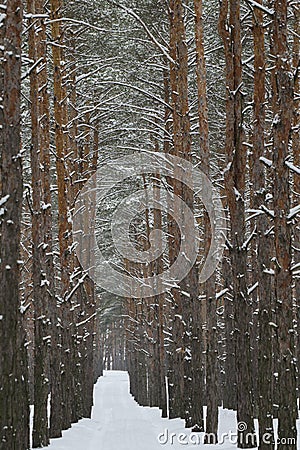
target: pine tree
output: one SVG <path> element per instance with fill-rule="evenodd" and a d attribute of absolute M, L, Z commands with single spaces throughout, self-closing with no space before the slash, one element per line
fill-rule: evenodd
<path fill-rule="evenodd" d="M 31 157 L 32 192 L 32 244 L 33 242 L 32 257 L 33 298 L 34 316 L 34 402 L 33 447 L 39 447 L 49 445 L 48 414 L 48 403 L 50 372 L 49 347 L 49 293 L 48 288 L 50 283 L 46 277 L 46 266 L 45 249 L 50 250 L 49 245 L 44 242 L 45 232 L 43 225 L 43 207 L 49 209 L 51 204 L 47 204 L 43 203 L 43 179 L 41 169 L 44 162 L 43 160 L 44 152 L 40 150 L 40 143 L 41 143 L 39 127 L 40 112 L 38 94 L 40 86 L 36 68 L 30 73 L 30 90 L 31 124 L 32 132 L 30 157 Z M 41 35 L 37 33 L 35 25 L 30 19 L 29 21 L 30 28 L 28 41 L 29 51 L 29 57 L 36 65 L 38 60 L 38 46 Z M 35 2 L 30 1 L 27 6 L 29 13 L 36 14 L 36 7 Z"/>
<path fill-rule="evenodd" d="M 261 214 L 256 218 L 257 240 L 257 257 L 256 275 L 258 283 L 259 311 L 258 325 L 259 329 L 258 382 L 259 396 L 258 394 L 259 440 L 259 449 L 270 449 L 274 447 L 273 428 L 273 411 L 272 390 L 273 382 L 272 333 L 272 315 L 273 301 L 271 276 L 266 275 L 266 269 L 270 269 L 272 249 L 268 230 L 270 226 L 267 214 Z M 258 210 L 264 205 L 267 192 L 265 178 L 265 170 L 261 158 L 265 157 L 265 135 L 266 123 L 265 119 L 266 89 L 266 65 L 263 11 L 257 7 L 253 12 L 254 63 L 254 94 L 253 98 L 254 110 L 253 141 L 253 166 L 252 170 L 253 190 L 253 209 Z M 269 444 L 264 441 L 263 436 L 270 435 Z"/>
<path fill-rule="evenodd" d="M 246 150 L 243 143 L 244 139 L 242 105 L 243 100 L 242 87 L 242 53 L 240 7 L 240 0 L 224 0 L 221 5 L 219 24 L 219 31 L 222 38 L 225 52 L 226 70 L 226 140 L 225 149 L 227 160 L 227 165 L 224 175 L 225 187 L 230 215 L 230 222 L 231 240 L 229 248 L 232 270 L 234 313 L 235 355 L 238 360 L 236 365 L 237 389 L 237 420 L 246 424 L 242 429 L 238 428 L 238 447 L 243 448 L 256 447 L 255 439 L 249 439 L 248 436 L 254 436 L 253 390 L 251 375 L 250 333 L 249 329 L 250 309 L 248 299 L 247 276 L 247 253 L 245 219 L 245 190 L 246 168 Z"/>
<path fill-rule="evenodd" d="M 20 110 L 21 88 L 21 48 L 22 16 L 23 12 L 21 0 L 8 0 L 6 3 L 4 25 L 1 29 L 1 35 L 4 51 L 2 56 L 1 73 L 3 117 L 1 135 L 1 256 L 0 329 L 0 449 L 25 450 L 29 447 L 29 416 L 27 382 L 27 366 L 24 347 L 24 332 L 20 312 L 20 297 L 19 293 L 20 273 L 20 232 L 23 192 L 22 166 L 21 159 Z"/>
<path fill-rule="evenodd" d="M 278 428 L 279 441 L 278 450 L 297 448 L 297 433 L 296 424 L 297 412 L 295 362 L 295 338 L 293 319 L 292 279 L 291 266 L 292 258 L 290 209 L 291 201 L 289 179 L 289 169 L 286 163 L 289 153 L 289 147 L 293 122 L 294 104 L 293 106 L 294 92 L 293 79 L 290 75 L 291 71 L 291 57 L 287 37 L 287 1 L 276 0 L 274 4 L 273 33 L 273 40 L 275 60 L 274 69 L 274 87 L 273 147 L 274 186 L 273 184 L 274 218 L 275 266 L 276 330 L 278 343 L 279 393 Z M 283 439 L 291 438 L 289 443 Z"/>

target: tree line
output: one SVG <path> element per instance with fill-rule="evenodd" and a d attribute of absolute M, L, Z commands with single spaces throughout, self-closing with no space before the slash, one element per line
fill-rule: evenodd
<path fill-rule="evenodd" d="M 117 2 L 44 0 L 8 0 L 0 5 L 1 168 L 0 172 L 1 258 L 0 328 L 0 449 L 29 449 L 29 405 L 34 405 L 32 447 L 48 446 L 50 437 L 58 437 L 78 419 L 91 416 L 93 385 L 104 369 L 129 370 L 131 393 L 140 404 L 160 407 L 163 417 L 180 417 L 195 431 L 206 432 L 206 443 L 217 442 L 219 406 L 237 411 L 237 421 L 246 423 L 245 429 L 238 429 L 238 448 L 275 449 L 274 418 L 278 418 L 278 449 L 296 449 L 299 387 L 299 190 L 299 5 L 285 0 L 262 1 L 236 0 L 182 2 L 153 0 Z M 100 212 L 102 220 L 96 223 L 106 254 L 134 277 L 142 278 L 161 273 L 177 260 L 182 237 L 170 210 L 149 209 L 138 215 L 131 228 L 131 237 L 138 251 L 151 249 L 151 231 L 159 229 L 168 237 L 165 251 L 151 263 L 143 264 L 114 256 L 109 219 L 115 204 L 134 188 L 166 188 L 172 196 L 182 198 L 194 215 L 201 239 L 198 259 L 184 279 L 164 292 L 144 299 L 137 295 L 119 298 L 99 288 L 78 262 L 71 226 L 75 202 L 85 182 L 110 159 L 138 152 L 143 149 L 175 156 L 195 164 L 220 190 L 227 223 L 224 256 L 215 273 L 202 284 L 198 278 L 213 239 L 209 216 L 187 185 L 174 178 L 155 173 L 133 178 L 113 192 Z M 254 432 L 254 418 L 259 420 L 258 441 L 246 437 Z M 268 433 L 272 437 L 266 443 L 262 437 Z M 86 231 L 92 224 L 82 223 Z"/>
<path fill-rule="evenodd" d="M 61 18 L 62 3 L 54 1 L 48 6 L 42 1 L 29 1 L 25 5 L 21 1 L 7 2 L 1 5 L 1 96 L 2 100 L 1 155 L 1 353 L 0 448 L 28 449 L 30 444 L 29 425 L 29 405 L 34 404 L 32 443 L 33 447 L 43 447 L 49 445 L 49 438 L 61 437 L 63 431 L 83 417 L 90 417 L 93 403 L 93 384 L 101 374 L 97 308 L 94 285 L 81 270 L 74 253 L 71 230 L 71 218 L 73 203 L 83 179 L 95 171 L 98 153 L 97 128 L 85 129 L 82 137 L 77 139 L 77 130 L 81 123 L 75 91 L 72 87 L 76 73 L 75 62 L 70 59 L 68 73 L 64 72 L 64 42 L 73 38 L 64 34 Z M 26 100 L 22 104 L 22 94 Z"/>

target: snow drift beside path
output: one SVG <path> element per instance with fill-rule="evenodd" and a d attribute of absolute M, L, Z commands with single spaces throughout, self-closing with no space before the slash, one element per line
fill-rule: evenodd
<path fill-rule="evenodd" d="M 51 444 L 47 449 L 52 450 L 162 450 L 166 449 L 181 450 L 187 449 L 232 450 L 237 448 L 226 437 L 223 444 L 211 445 L 202 445 L 204 433 L 198 433 L 198 442 L 190 440 L 190 430 L 184 428 L 184 420 L 178 419 L 170 420 L 161 418 L 161 412 L 158 408 L 142 407 L 137 404 L 129 393 L 129 381 L 127 372 L 113 371 L 106 371 L 95 386 L 94 397 L 94 407 L 92 413 L 92 419 L 84 419 L 73 425 L 71 429 L 63 431 L 63 438 L 51 440 Z M 236 433 L 236 416 L 234 412 L 220 409 L 219 437 L 224 433 Z M 157 441 L 160 435 L 161 444 Z"/>

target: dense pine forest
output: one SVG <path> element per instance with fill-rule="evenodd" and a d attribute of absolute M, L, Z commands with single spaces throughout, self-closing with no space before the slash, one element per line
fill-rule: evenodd
<path fill-rule="evenodd" d="M 298 0 L 71 0 L 2 0 L 0 7 L 0 247 L 1 269 L 0 308 L 0 450 L 21 450 L 44 447 L 81 419 L 91 417 L 95 382 L 108 370 L 128 371 L 131 394 L 140 406 L 159 407 L 163 418 L 181 418 L 194 433 L 204 433 L 205 444 L 217 444 L 221 409 L 236 411 L 237 447 L 265 450 L 296 450 L 300 379 L 300 275 L 299 26 L 300 13 Z"/>

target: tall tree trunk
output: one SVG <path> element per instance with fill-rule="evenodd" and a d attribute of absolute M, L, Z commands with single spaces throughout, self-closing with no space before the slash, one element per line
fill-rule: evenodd
<path fill-rule="evenodd" d="M 230 215 L 231 237 L 230 254 L 231 258 L 233 281 L 235 340 L 235 354 L 239 360 L 236 366 L 237 388 L 237 417 L 238 423 L 244 422 L 246 426 L 238 427 L 238 447 L 243 448 L 256 447 L 255 439 L 249 439 L 249 434 L 254 437 L 253 399 L 251 371 L 250 334 L 249 328 L 250 314 L 251 310 L 248 299 L 247 278 L 247 247 L 245 243 L 245 201 L 246 149 L 243 144 L 244 136 L 242 120 L 242 55 L 240 9 L 240 4 L 239 0 L 222 1 L 219 20 L 219 31 L 222 38 L 225 50 L 226 66 L 226 143 L 227 167 L 224 174 L 226 191 Z"/>
<path fill-rule="evenodd" d="M 217 443 L 218 421 L 218 391 L 217 368 L 217 326 L 216 303 L 215 280 L 215 273 L 205 282 L 206 320 L 207 339 L 206 352 L 206 398 L 207 406 L 206 429 L 206 443 Z M 204 46 L 203 25 L 202 14 L 203 16 L 202 0 L 194 0 L 195 18 L 196 50 L 196 70 L 197 80 L 198 102 L 199 127 L 200 135 L 200 145 L 201 169 L 208 178 L 210 174 L 209 132 L 208 123 L 207 89 L 206 88 L 206 67 L 204 53 Z M 211 243 L 211 235 L 209 218 L 207 212 L 204 212 L 205 254 L 207 256 Z M 202 407 L 201 403 L 198 408 Z"/>
<path fill-rule="evenodd" d="M 299 36 L 300 32 L 300 10 L 296 6 L 294 9 L 294 26 L 293 49 L 293 68 L 295 75 L 295 84 L 294 88 L 295 94 L 294 113 L 293 142 L 293 162 L 296 167 L 300 168 L 300 154 L 299 150 L 300 134 L 300 102 L 298 93 L 300 92 L 300 77 L 299 68 L 300 40 Z M 295 285 L 295 294 L 297 313 L 297 344 L 298 378 L 297 386 L 298 390 L 298 396 L 300 399 L 300 284 L 299 267 L 296 271 L 296 276 L 294 277 Z M 294 265 L 300 265 L 300 222 L 298 218 L 294 227 L 293 232 Z M 293 183 L 294 199 L 293 206 L 297 206 L 299 204 L 300 194 L 300 174 L 294 171 L 293 178 Z"/>
<path fill-rule="evenodd" d="M 274 68 L 274 75 L 276 82 L 274 86 L 273 150 L 274 184 L 273 196 L 274 200 L 274 230 L 276 265 L 275 276 L 275 285 L 277 333 L 279 348 L 278 360 L 279 374 L 279 400 L 278 423 L 278 435 L 281 442 L 278 446 L 278 450 L 297 448 L 297 431 L 296 427 L 297 411 L 295 365 L 295 344 L 293 324 L 293 309 L 291 264 L 292 260 L 291 231 L 291 222 L 289 218 L 291 199 L 290 201 L 289 170 L 286 164 L 289 153 L 289 146 L 293 121 L 294 101 L 293 80 L 290 75 L 291 71 L 291 56 L 289 52 L 287 37 L 288 30 L 287 17 L 287 0 L 275 0 L 274 7 L 273 37 L 275 61 Z M 286 443 L 283 439 L 294 439 L 294 443 Z"/>
<path fill-rule="evenodd" d="M 66 145 L 66 121 L 65 88 L 63 87 L 62 54 L 62 45 L 63 39 L 61 23 L 59 20 L 63 4 L 61 0 L 51 0 L 51 23 L 52 37 L 54 41 L 52 48 L 54 75 L 54 108 L 55 130 L 56 161 L 58 194 L 58 229 L 60 252 L 61 280 L 61 304 L 59 310 L 61 312 L 62 336 L 61 368 L 62 410 L 59 414 L 62 428 L 66 429 L 70 427 L 73 418 L 72 403 L 74 384 L 73 373 L 70 367 L 70 355 L 73 355 L 73 345 L 71 333 L 71 329 L 73 325 L 73 320 L 71 312 L 71 300 L 70 277 L 72 268 L 71 235 L 70 211 L 68 186 L 69 182 L 66 157 L 67 152 Z M 52 426 L 51 436 L 60 435 L 59 424 L 54 428 L 56 417 L 51 413 L 53 428 Z"/>
<path fill-rule="evenodd" d="M 170 55 L 173 61 L 170 65 L 170 81 L 173 122 L 173 132 L 174 154 L 178 157 L 191 161 L 191 140 L 188 93 L 188 56 L 184 18 L 184 12 L 182 2 L 177 0 L 170 0 Z M 192 312 L 194 303 L 198 301 L 199 290 L 197 270 L 195 264 L 187 276 L 180 282 L 180 290 L 173 289 L 172 293 L 174 300 L 174 345 L 176 378 L 175 385 L 178 390 L 175 394 L 176 400 L 175 413 L 186 419 L 186 426 L 193 426 L 191 414 L 192 407 L 191 403 L 192 393 L 192 365 L 190 335 L 192 328 Z M 191 211 L 193 209 L 193 192 L 177 180 L 176 173 L 177 169 L 175 165 L 174 170 L 173 193 L 175 197 L 180 197 Z M 185 238 L 190 246 L 194 245 L 194 236 L 189 234 L 189 230 L 184 230 L 186 237 L 181 237 L 179 227 L 174 226 L 174 242 L 176 252 L 180 247 L 180 239 Z M 174 207 L 174 216 L 180 219 L 182 211 L 177 211 Z M 192 175 L 187 173 L 187 177 Z"/>
<path fill-rule="evenodd" d="M 24 332 L 20 314 L 20 297 L 19 293 L 20 271 L 20 231 L 22 208 L 23 186 L 22 178 L 20 124 L 21 68 L 22 4 L 20 0 L 7 0 L 6 6 L 5 26 L 0 32 L 4 38 L 3 46 L 4 50 L 3 61 L 1 101 L 4 111 L 1 134 L 1 229 L 0 316 L 0 449 L 25 450 L 29 448 L 29 416 L 26 365 L 24 346 Z"/>
<path fill-rule="evenodd" d="M 41 202 L 43 206 L 41 210 L 41 225 L 43 232 L 42 240 L 43 262 L 43 270 L 45 279 L 43 295 L 42 295 L 44 303 L 48 305 L 50 324 L 51 348 L 48 348 L 50 360 L 50 370 L 51 416 L 50 425 L 51 437 L 58 437 L 60 433 L 61 413 L 61 396 L 60 355 L 61 347 L 59 317 L 55 289 L 52 232 L 52 210 L 51 183 L 50 136 L 50 108 L 48 88 L 48 61 L 47 40 L 45 19 L 40 19 L 38 23 L 38 28 L 36 36 L 36 59 L 41 61 L 36 74 L 38 86 L 38 124 L 41 177 Z M 35 0 L 35 8 L 36 14 L 45 14 L 44 0 Z"/>
<path fill-rule="evenodd" d="M 176 368 L 175 359 L 175 355 L 173 349 L 175 345 L 173 341 L 174 335 L 174 330 L 173 323 L 171 323 L 171 319 L 175 306 L 175 299 L 174 295 L 179 295 L 177 291 L 173 289 L 170 294 L 172 307 L 169 307 L 169 314 L 167 314 L 167 329 L 172 337 L 172 342 L 170 338 L 166 350 L 167 373 L 168 383 L 168 402 L 169 418 L 173 418 L 176 417 L 176 403 L 175 399 L 178 386 L 175 383 L 175 372 Z M 165 154 L 169 154 L 172 148 L 171 141 L 171 127 L 170 125 L 172 113 L 171 108 L 165 107 L 164 122 L 165 131 L 164 136 L 163 149 Z M 167 219 L 168 229 L 168 236 L 169 264 L 173 264 L 176 258 L 176 251 L 174 243 L 174 238 L 175 220 L 169 215 Z M 167 106 L 170 101 L 171 92 L 170 79 L 170 70 L 164 69 L 163 77 L 164 85 L 164 100 Z M 172 179 L 167 178 L 167 182 L 172 190 Z M 167 205 L 170 210 L 172 205 Z M 166 66 L 169 61 L 165 61 Z"/>
<path fill-rule="evenodd" d="M 258 287 L 259 309 L 259 317 L 258 321 L 259 331 L 258 364 L 258 392 L 259 448 L 265 450 L 274 448 L 272 387 L 273 383 L 272 340 L 272 303 L 272 287 L 270 271 L 271 257 L 270 236 L 267 232 L 269 224 L 266 214 L 261 214 L 256 218 L 257 238 L 257 245 L 256 264 Z M 263 13 L 259 8 L 255 8 L 253 12 L 254 65 L 254 112 L 252 177 L 253 187 L 253 208 L 258 211 L 264 204 L 266 195 L 265 172 L 261 158 L 265 156 L 265 85 L 265 51 Z M 266 434 L 270 437 L 267 441 L 263 439 Z"/>
<path fill-rule="evenodd" d="M 228 289 L 228 291 L 225 295 L 224 305 L 225 327 L 225 349 L 226 353 L 225 358 L 225 382 L 223 398 L 223 404 L 224 408 L 229 409 L 236 410 L 237 406 L 237 397 L 236 393 L 237 389 L 236 382 L 236 364 L 234 338 L 234 309 L 232 288 L 233 284 L 232 279 L 232 270 L 230 261 L 230 257 L 225 248 L 222 265 L 222 273 L 224 281 L 224 289 Z"/>
<path fill-rule="evenodd" d="M 165 323 L 164 316 L 165 294 L 161 293 L 156 296 L 155 301 L 157 305 L 157 323 L 158 357 L 159 365 L 158 363 L 159 377 L 159 406 L 162 411 L 162 417 L 167 417 L 167 407 L 166 384 L 166 365 L 165 344 L 164 333 Z M 156 173 L 153 181 L 154 193 L 154 200 L 159 203 L 160 201 L 160 193 L 161 181 L 160 174 Z M 161 230 L 162 228 L 162 211 L 156 208 L 153 213 L 154 228 Z M 155 261 L 155 273 L 158 274 L 163 272 L 163 261 L 162 256 Z M 159 151 L 159 148 L 157 140 L 155 140 L 155 151 Z M 160 240 L 159 244 L 160 252 L 162 252 L 162 241 Z"/>
<path fill-rule="evenodd" d="M 170 403 L 169 408 L 170 419 L 183 416 L 182 400 L 184 396 L 184 366 L 183 362 L 184 356 L 184 351 L 183 340 L 184 330 L 182 314 L 181 294 L 178 288 L 171 289 L 172 307 L 172 323 L 171 327 L 172 333 L 172 343 L 170 347 L 169 358 L 169 399 Z M 182 4 L 176 0 L 170 0 L 169 6 L 170 34 L 170 55 L 174 62 L 170 66 L 170 81 L 169 85 L 170 93 L 170 99 L 172 107 L 173 125 L 173 145 L 168 147 L 168 151 L 176 154 L 178 151 L 178 138 L 180 135 L 180 125 L 178 119 L 177 96 L 178 98 L 178 77 L 176 65 L 177 65 L 178 52 L 177 40 L 179 35 L 178 26 L 178 22 L 183 21 L 182 14 Z M 173 264 L 176 259 L 179 248 L 180 240 L 180 234 L 174 218 L 173 219 L 172 214 L 168 216 L 169 250 L 169 265 Z M 175 195 L 180 195 L 180 186 L 175 187 L 176 182 L 172 179 L 166 179 Z M 172 210 L 173 205 L 167 205 Z"/>
<path fill-rule="evenodd" d="M 34 323 L 34 411 L 33 434 L 33 448 L 49 445 L 48 420 L 48 415 L 47 408 L 48 404 L 49 382 L 49 359 L 48 355 L 49 343 L 49 332 L 48 293 L 47 295 L 48 281 L 45 277 L 44 262 L 44 231 L 42 221 L 42 198 L 41 153 L 39 147 L 39 117 L 37 93 L 39 89 L 36 68 L 30 74 L 31 130 L 32 134 L 30 156 L 31 160 L 32 192 L 32 268 Z M 36 28 L 31 18 L 28 23 L 30 27 L 28 44 L 29 48 L 29 57 L 35 65 L 37 62 L 37 51 Z M 35 2 L 30 0 L 27 4 L 28 12 L 34 15 L 36 13 L 35 6 Z"/>

